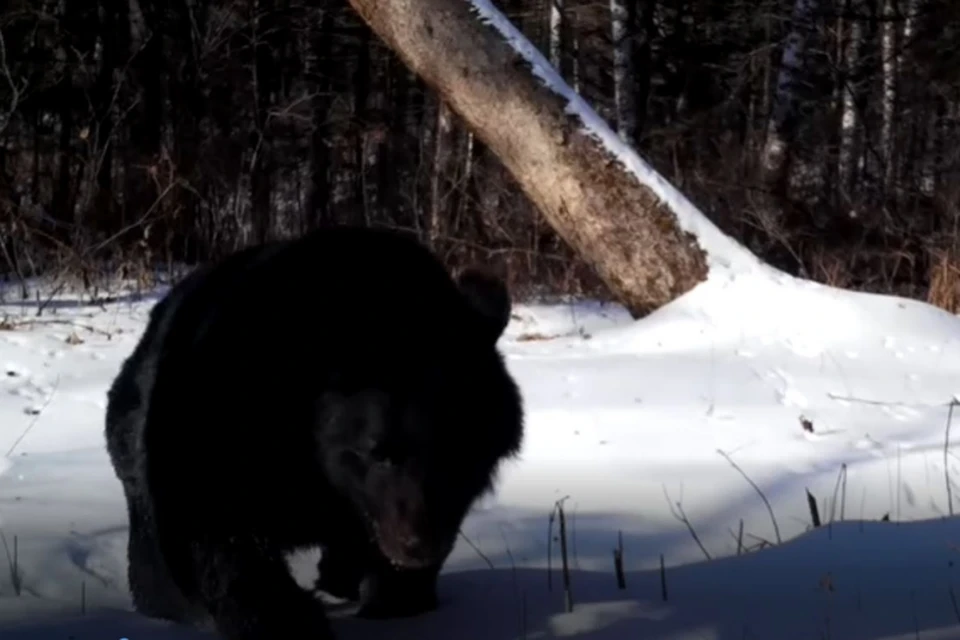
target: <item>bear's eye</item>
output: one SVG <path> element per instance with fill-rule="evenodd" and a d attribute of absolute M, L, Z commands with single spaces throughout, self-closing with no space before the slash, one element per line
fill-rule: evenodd
<path fill-rule="evenodd" d="M 370 447 L 370 457 L 373 461 L 381 463 L 383 462 L 400 463 L 402 461 L 407 449 L 395 438 L 387 438 L 376 442 Z"/>

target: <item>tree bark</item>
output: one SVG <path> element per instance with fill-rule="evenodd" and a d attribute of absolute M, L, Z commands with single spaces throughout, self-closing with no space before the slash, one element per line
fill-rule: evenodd
<path fill-rule="evenodd" d="M 354 206 L 354 223 L 363 226 L 369 226 L 371 222 L 371 213 L 368 206 L 369 198 L 366 181 L 369 108 L 368 102 L 371 91 L 371 37 L 368 31 L 361 31 L 357 44 L 357 62 L 354 77 L 353 131 L 354 159 L 355 164 L 353 178 Z"/>
<path fill-rule="evenodd" d="M 883 78 L 882 108 L 881 149 L 883 164 L 883 185 L 886 190 L 893 184 L 894 175 L 894 137 L 897 100 L 897 75 L 899 71 L 897 66 L 896 39 L 898 25 L 894 20 L 896 16 L 896 0 L 884 0 L 883 9 L 884 21 L 882 25 L 881 65 Z"/>
<path fill-rule="evenodd" d="M 861 17 L 854 17 L 847 20 L 846 44 L 844 54 L 843 67 L 845 71 L 842 92 L 842 105 L 840 129 L 839 176 L 841 192 L 847 199 L 847 204 L 852 216 L 855 206 L 855 192 L 859 170 L 859 153 L 857 136 L 859 128 L 859 114 L 857 108 L 857 83 L 859 79 L 860 52 L 863 36 L 863 25 Z M 861 8 L 859 3 L 854 0 L 848 0 L 847 11 L 854 15 L 858 15 Z"/>
<path fill-rule="evenodd" d="M 813 16 L 820 10 L 820 0 L 795 0 L 792 17 L 792 26 L 783 48 L 773 108 L 768 125 L 767 137 L 762 154 L 762 165 L 765 181 L 772 185 L 782 185 L 786 179 L 787 162 L 798 123 L 800 103 L 798 91 L 803 82 L 806 70 L 805 57 L 809 41 L 813 35 Z"/>
<path fill-rule="evenodd" d="M 536 77 L 530 67 L 494 27 L 484 24 L 468 0 L 350 0 L 351 5 L 379 36 L 427 83 L 498 157 L 550 224 L 593 268 L 634 317 L 641 317 L 689 291 L 707 276 L 706 255 L 693 235 L 680 229 L 675 213 L 630 171 L 623 167 L 605 146 L 587 132 L 578 119 L 565 113 L 566 101 Z"/>
<path fill-rule="evenodd" d="M 319 25 L 312 27 L 309 35 L 312 58 L 313 94 L 311 101 L 312 125 L 309 162 L 310 166 L 310 180 L 307 197 L 306 215 L 308 229 L 318 229 L 331 221 L 331 210 L 330 203 L 332 192 L 330 177 L 331 157 L 330 139 L 331 135 L 330 118 L 333 91 L 331 79 L 334 72 L 330 67 L 332 63 L 333 12 L 329 9 L 323 9 Z"/>
<path fill-rule="evenodd" d="M 250 167 L 250 192 L 251 219 L 254 237 L 259 244 L 269 241 L 274 223 L 272 205 L 273 151 L 271 126 L 269 114 L 279 92 L 279 71 L 276 61 L 277 50 L 276 43 L 277 38 L 276 11 L 273 0 L 257 0 L 254 4 L 255 16 L 252 27 L 254 39 L 253 70 L 253 96 L 255 111 L 256 140 Z"/>
<path fill-rule="evenodd" d="M 617 132 L 625 143 L 633 145 L 635 141 L 636 127 L 635 87 L 636 83 L 632 52 L 632 39 L 635 35 L 635 25 L 630 20 L 631 15 L 625 0 L 610 0 L 611 28 L 611 36 L 613 51 L 614 96 Z"/>
<path fill-rule="evenodd" d="M 550 26 L 549 33 L 549 42 L 550 62 L 555 68 L 560 69 L 563 57 L 563 42 L 564 0 L 548 0 L 550 6 L 549 17 Z"/>

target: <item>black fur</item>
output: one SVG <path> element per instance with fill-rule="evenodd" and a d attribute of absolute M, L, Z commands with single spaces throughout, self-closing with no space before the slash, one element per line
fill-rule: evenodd
<path fill-rule="evenodd" d="M 189 275 L 155 306 L 143 337 L 110 388 L 105 434 L 111 460 L 125 492 L 130 523 L 129 582 L 138 612 L 193 625 L 209 621 L 228 640 L 331 637 L 321 602 L 294 582 L 283 555 L 299 547 L 322 546 L 318 588 L 361 602 L 360 615 L 378 617 L 413 615 L 435 607 L 436 576 L 456 540 L 459 526 L 474 500 L 491 487 L 499 462 L 517 453 L 522 437 L 523 401 L 495 346 L 509 318 L 510 301 L 502 282 L 470 271 L 454 281 L 435 257 L 411 238 L 391 232 L 336 227 L 297 239 L 249 249 Z"/>

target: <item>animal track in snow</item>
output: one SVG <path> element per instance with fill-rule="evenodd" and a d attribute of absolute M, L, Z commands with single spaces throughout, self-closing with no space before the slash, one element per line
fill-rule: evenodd
<path fill-rule="evenodd" d="M 45 383 L 42 378 L 32 375 L 29 369 L 15 362 L 7 362 L 3 368 L 3 382 L 8 385 L 7 394 L 25 400 L 26 404 L 22 409 L 23 413 L 29 416 L 35 416 L 41 413 L 54 392 L 54 385 Z"/>
<path fill-rule="evenodd" d="M 9 362 L 4 365 L 3 371 L 6 378 L 19 379 L 25 378 L 29 375 L 29 370 L 23 366 L 13 362 Z"/>

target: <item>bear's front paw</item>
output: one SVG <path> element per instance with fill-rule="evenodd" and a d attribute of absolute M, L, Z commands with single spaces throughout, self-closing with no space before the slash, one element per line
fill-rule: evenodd
<path fill-rule="evenodd" d="M 314 589 L 319 590 L 338 598 L 355 602 L 360 599 L 360 586 L 359 581 L 353 579 L 349 576 L 325 573 L 321 573 L 319 577 L 314 584 Z"/>
<path fill-rule="evenodd" d="M 318 565 L 319 577 L 314 583 L 314 589 L 325 592 L 335 597 L 355 602 L 360 599 L 360 585 L 364 575 L 364 566 L 357 558 L 357 554 L 351 553 L 349 550 L 335 548 L 325 550 Z"/>
<path fill-rule="evenodd" d="M 356 613 L 357 617 L 373 619 L 412 617 L 429 612 L 437 608 L 435 581 L 429 576 L 414 575 L 406 576 L 402 573 L 392 573 L 384 575 L 370 575 L 363 581 L 360 591 L 361 606 Z"/>

